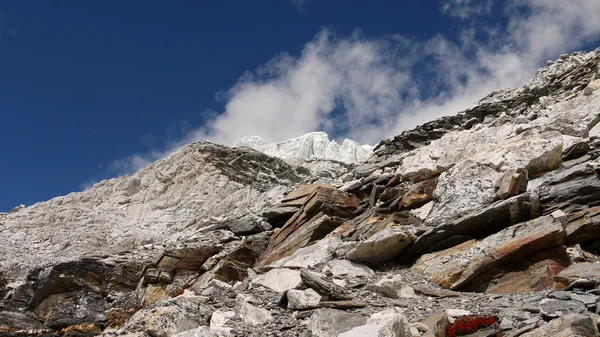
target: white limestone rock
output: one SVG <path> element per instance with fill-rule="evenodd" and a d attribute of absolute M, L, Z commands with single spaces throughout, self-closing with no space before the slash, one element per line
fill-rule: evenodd
<path fill-rule="evenodd" d="M 258 307 L 252 305 L 246 302 L 240 309 L 240 315 L 244 322 L 253 325 L 259 325 L 264 324 L 273 320 L 273 316 L 268 310 Z"/>
<path fill-rule="evenodd" d="M 452 168 L 440 175 L 433 197 L 435 201 L 432 209 L 426 219 L 425 224 L 431 226 L 437 226 L 458 218 L 495 201 L 496 183 L 507 170 L 525 169 L 531 175 L 552 170 L 560 166 L 563 146 L 562 135 L 557 132 L 546 132 L 539 134 L 520 135 L 507 142 L 498 145 L 493 149 L 479 153 L 456 163 Z"/>
<path fill-rule="evenodd" d="M 368 289 L 372 291 L 380 294 L 384 296 L 397 299 L 398 298 L 416 298 L 417 296 L 414 291 L 414 289 L 405 283 L 402 278 L 398 275 L 391 275 L 391 277 L 384 277 L 379 280 L 375 283 L 367 286 Z"/>
<path fill-rule="evenodd" d="M 312 267 L 324 264 L 328 261 L 333 259 L 333 255 L 335 251 L 342 243 L 341 239 L 334 237 L 327 237 L 320 240 L 309 246 L 299 249 L 289 256 L 279 260 L 268 267 L 281 268 L 281 267 L 294 269 Z"/>
<path fill-rule="evenodd" d="M 230 333 L 231 328 L 225 327 L 226 323 L 236 316 L 236 313 L 233 311 L 223 311 L 217 310 L 211 315 L 210 324 L 210 328 L 214 331 L 218 331 L 225 335 Z"/>
<path fill-rule="evenodd" d="M 351 261 L 364 262 L 381 262 L 386 261 L 396 256 L 411 244 L 416 238 L 415 234 L 416 230 L 413 226 L 395 226 L 383 230 L 363 241 L 359 241 L 346 255 L 345 258 Z"/>
<path fill-rule="evenodd" d="M 342 333 L 337 336 L 341 337 L 402 337 L 411 336 L 408 324 L 405 317 L 394 309 L 389 309 L 371 315 L 367 320 L 366 324 L 353 328 L 350 330 Z"/>
<path fill-rule="evenodd" d="M 329 276 L 337 277 L 341 277 L 350 279 L 357 278 L 366 278 L 375 275 L 374 271 L 368 267 L 362 264 L 357 263 L 346 260 L 334 259 L 336 260 L 329 261 L 322 270 L 323 273 Z"/>
<path fill-rule="evenodd" d="M 264 274 L 260 275 L 250 283 L 254 286 L 262 286 L 270 289 L 276 292 L 282 293 L 287 290 L 294 289 L 299 289 L 303 287 L 302 278 L 301 280 L 300 271 L 296 270 L 286 269 L 274 269 Z"/>
<path fill-rule="evenodd" d="M 288 302 L 286 307 L 291 310 L 304 310 L 317 308 L 320 301 L 321 297 L 317 292 L 310 288 L 306 290 L 289 290 L 287 293 L 287 298 Z"/>

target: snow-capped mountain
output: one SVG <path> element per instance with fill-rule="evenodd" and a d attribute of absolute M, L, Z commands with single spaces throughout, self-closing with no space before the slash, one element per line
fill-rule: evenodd
<path fill-rule="evenodd" d="M 341 146 L 334 140 L 330 140 L 326 132 L 312 132 L 299 137 L 275 143 L 267 143 L 262 137 L 258 136 L 243 137 L 235 143 L 234 147 L 248 147 L 271 156 L 277 157 L 286 160 L 292 160 L 296 159 L 309 160 L 317 159 L 326 160 L 333 160 L 348 163 L 357 163 L 366 161 L 371 154 L 373 147 L 369 145 L 362 145 L 350 139 L 345 139 Z"/>

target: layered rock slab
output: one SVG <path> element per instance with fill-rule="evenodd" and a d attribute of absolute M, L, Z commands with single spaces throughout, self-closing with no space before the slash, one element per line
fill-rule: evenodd
<path fill-rule="evenodd" d="M 353 212 L 358 206 L 359 201 L 356 196 L 330 188 L 323 188 L 321 187 L 312 192 L 303 205 L 298 211 L 280 230 L 272 236 L 266 251 L 261 257 L 257 263 L 259 267 L 267 265 L 292 254 L 297 250 L 315 241 L 320 240 L 352 216 Z"/>
<path fill-rule="evenodd" d="M 476 278 L 503 264 L 508 264 L 528 255 L 564 244 L 565 238 L 564 225 L 551 216 L 545 216 L 534 220 L 512 226 L 482 240 L 472 240 L 442 251 L 425 255 L 415 262 L 411 270 L 446 288 L 454 290 L 462 290 L 472 288 L 474 282 L 483 283 L 483 280 Z"/>

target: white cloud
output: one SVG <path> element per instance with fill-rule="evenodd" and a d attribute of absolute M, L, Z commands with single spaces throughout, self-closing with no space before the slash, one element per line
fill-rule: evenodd
<path fill-rule="evenodd" d="M 130 172 L 184 144 L 203 139 L 229 145 L 241 136 L 258 135 L 269 141 L 278 141 L 316 130 L 323 130 L 340 138 L 346 137 L 370 144 L 437 117 L 456 113 L 467 108 L 493 90 L 522 85 L 547 58 L 556 58 L 560 53 L 571 51 L 600 38 L 600 21 L 596 18 L 600 10 L 600 0 L 508 0 L 501 4 L 508 21 L 506 26 L 469 25 L 457 36 L 450 37 L 439 35 L 424 41 L 416 41 L 400 36 L 389 36 L 376 39 L 367 38 L 358 32 L 349 37 L 338 37 L 326 30 L 319 32 L 313 40 L 308 42 L 300 55 L 280 54 L 258 69 L 244 75 L 223 97 L 225 101 L 225 111 L 181 140 L 166 147 L 168 151 L 154 152 L 149 155 L 134 155 L 124 160 L 116 161 L 112 166 L 121 168 L 121 172 Z M 450 0 L 441 4 L 442 12 L 461 18 L 487 13 L 492 5 L 492 1 Z M 474 39 L 477 34 L 488 35 L 488 39 Z"/>
<path fill-rule="evenodd" d="M 470 18 L 476 16 L 486 15 L 491 13 L 493 6 L 493 0 L 446 0 L 441 2 L 440 6 L 442 13 L 462 19 Z"/>
<path fill-rule="evenodd" d="M 307 0 L 290 0 L 290 3 L 300 12 L 302 12 L 304 9 L 305 4 Z"/>

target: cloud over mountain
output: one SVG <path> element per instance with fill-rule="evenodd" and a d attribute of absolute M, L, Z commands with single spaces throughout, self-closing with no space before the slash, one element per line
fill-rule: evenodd
<path fill-rule="evenodd" d="M 423 41 L 400 35 L 371 38 L 358 31 L 350 36 L 339 36 L 324 28 L 312 40 L 306 43 L 300 55 L 281 53 L 256 69 L 243 75 L 233 87 L 219 96 L 226 102 L 224 111 L 177 142 L 168 145 L 165 151 L 155 151 L 149 155 L 136 154 L 117 163 L 121 167 L 139 168 L 139 163 L 159 157 L 186 143 L 204 139 L 230 145 L 243 136 L 257 135 L 270 142 L 279 141 L 317 130 L 324 131 L 339 139 L 346 137 L 362 143 L 373 144 L 380 140 L 439 116 L 454 114 L 468 107 L 491 91 L 523 84 L 547 58 L 556 58 L 560 52 L 576 49 L 600 37 L 599 2 L 595 0 L 576 0 L 568 2 L 552 0 L 505 1 L 501 2 L 460 0 L 451 0 L 440 3 L 440 11 L 461 21 L 463 27 L 458 36 L 437 35 Z M 492 6 L 505 16 L 504 24 L 486 24 L 472 17 L 490 15 Z"/>

